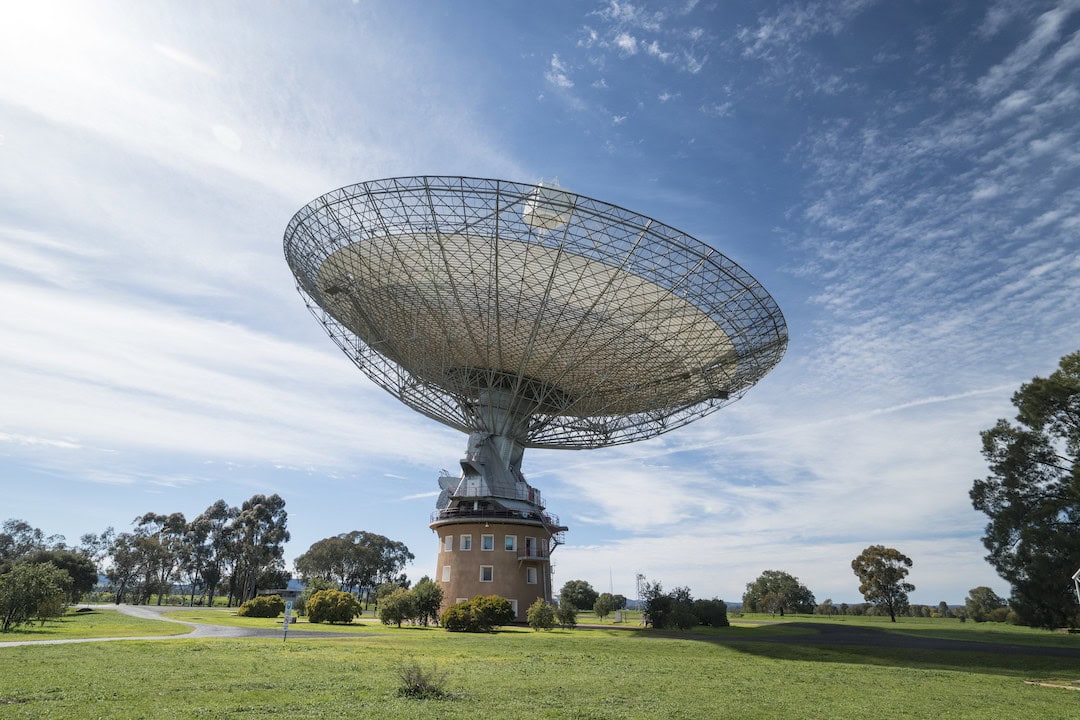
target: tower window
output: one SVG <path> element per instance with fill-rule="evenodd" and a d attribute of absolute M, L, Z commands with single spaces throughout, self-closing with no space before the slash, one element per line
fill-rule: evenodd
<path fill-rule="evenodd" d="M 449 582 L 451 574 L 451 565 L 445 565 L 442 569 L 442 576 L 441 578 L 442 582 Z"/>
<path fill-rule="evenodd" d="M 480 582 L 493 582 L 493 566 L 489 565 L 480 565 Z"/>
<path fill-rule="evenodd" d="M 517 539 L 516 535 L 504 535 L 504 550 L 513 552 L 517 550 L 516 543 Z"/>
<path fill-rule="evenodd" d="M 445 535 L 443 541 L 443 546 L 444 552 L 453 552 L 453 535 Z"/>
<path fill-rule="evenodd" d="M 494 551 L 494 534 L 481 534 L 481 551 Z"/>
<path fill-rule="evenodd" d="M 461 551 L 471 551 L 471 542 L 472 538 L 471 534 L 460 535 L 459 543 L 459 547 Z"/>
<path fill-rule="evenodd" d="M 537 584 L 537 567 L 527 567 L 527 584 Z"/>

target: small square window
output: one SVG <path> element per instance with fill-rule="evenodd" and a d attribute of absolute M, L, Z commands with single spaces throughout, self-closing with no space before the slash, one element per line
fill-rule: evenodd
<path fill-rule="evenodd" d="M 493 566 L 489 565 L 480 565 L 480 582 L 493 582 Z"/>
<path fill-rule="evenodd" d="M 504 538 L 504 550 L 513 552 L 517 550 L 516 543 L 517 539 L 515 535 L 505 535 Z"/>
<path fill-rule="evenodd" d="M 469 598 L 456 598 L 456 603 L 464 603 L 469 602 Z"/>
<path fill-rule="evenodd" d="M 481 551 L 494 551 L 494 534 L 481 534 Z"/>
<path fill-rule="evenodd" d="M 527 567 L 527 584 L 537 584 L 537 568 L 533 567 Z"/>
<path fill-rule="evenodd" d="M 442 567 L 442 576 L 441 578 L 442 582 L 449 582 L 451 574 L 451 565 L 447 565 Z"/>
<path fill-rule="evenodd" d="M 443 546 L 444 552 L 453 552 L 453 535 L 445 535 L 443 542 Z"/>
<path fill-rule="evenodd" d="M 471 551 L 471 541 L 472 537 L 470 533 L 466 535 L 461 535 L 460 537 L 459 546 L 461 551 Z"/>

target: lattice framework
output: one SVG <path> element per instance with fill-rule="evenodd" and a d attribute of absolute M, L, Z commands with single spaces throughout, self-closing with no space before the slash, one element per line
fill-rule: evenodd
<path fill-rule="evenodd" d="M 285 234 L 285 254 L 304 300 L 338 346 L 376 383 L 423 414 L 467 433 L 485 427 L 484 406 L 493 393 L 512 400 L 513 437 L 525 447 L 587 448 L 624 443 L 655 436 L 714 411 L 739 398 L 781 359 L 787 344 L 787 326 L 774 300 L 754 278 L 727 257 L 681 231 L 620 207 L 559 189 L 489 179 L 425 176 L 370 181 L 332 191 L 307 204 L 291 220 Z"/>

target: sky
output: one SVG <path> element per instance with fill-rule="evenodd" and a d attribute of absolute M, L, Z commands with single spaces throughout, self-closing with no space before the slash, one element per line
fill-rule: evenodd
<path fill-rule="evenodd" d="M 341 186 L 382 177 L 446 174 L 549 183 L 648 215 L 700 239 L 743 266 L 769 290 L 786 315 L 791 343 L 781 364 L 736 404 L 654 440 L 592 451 L 527 450 L 523 471 L 570 530 L 554 556 L 555 587 L 574 578 L 633 598 L 636 575 L 738 603 L 749 581 L 768 568 L 792 573 L 822 601 L 861 602 L 850 561 L 869 544 L 893 546 L 911 557 L 912 603 L 961 602 L 973 586 L 1009 592 L 984 559 L 981 516 L 967 498 L 974 480 L 987 475 L 979 433 L 1013 414 L 1012 392 L 1080 346 L 1080 1 L 588 2 L 54 2 L 0 7 L 0 519 L 19 518 L 75 544 L 82 533 L 128 529 L 143 512 L 198 514 L 220 497 L 235 506 L 256 493 L 279 493 L 288 503 L 289 562 L 322 537 L 362 529 L 405 542 L 416 555 L 409 578 L 434 573 L 437 547 L 428 523 L 440 468 L 456 468 L 467 437 L 421 416 L 369 382 L 332 343 L 304 307 L 282 255 L 282 235 L 291 216 L 311 199 Z"/>

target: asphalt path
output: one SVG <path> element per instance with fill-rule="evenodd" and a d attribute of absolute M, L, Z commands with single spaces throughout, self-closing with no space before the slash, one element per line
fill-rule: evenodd
<path fill-rule="evenodd" d="M 177 623 L 191 628 L 190 632 L 176 635 L 156 636 L 107 637 L 0 642 L 0 648 L 15 646 L 69 644 L 131 640 L 164 641 L 180 639 L 205 638 L 283 638 L 283 630 L 272 628 L 253 628 L 215 625 L 182 621 L 167 617 L 163 613 L 177 610 L 175 606 L 154 606 L 121 604 L 108 606 L 89 606 L 96 610 L 114 610 L 133 617 Z M 314 638 L 355 637 L 369 635 L 371 633 L 307 631 L 290 629 L 288 636 L 292 638 Z"/>

